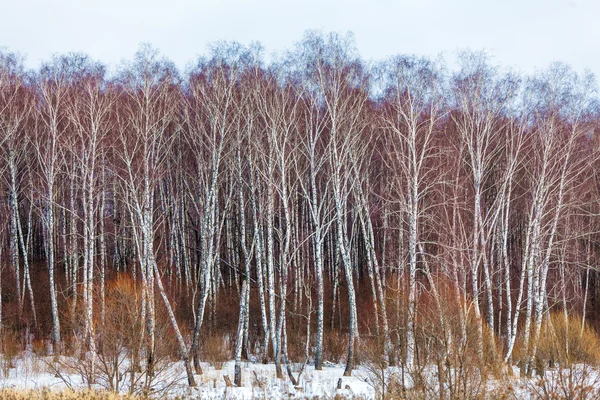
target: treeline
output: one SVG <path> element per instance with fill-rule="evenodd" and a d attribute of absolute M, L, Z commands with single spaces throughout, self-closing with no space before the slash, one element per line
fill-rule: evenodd
<path fill-rule="evenodd" d="M 191 386 L 200 367 L 202 339 L 220 324 L 220 305 L 233 296 L 236 307 L 232 346 L 235 360 L 254 357 L 275 363 L 278 376 L 283 378 L 291 336 L 304 338 L 304 358 L 322 368 L 325 336 L 334 329 L 346 335 L 346 375 L 352 372 L 358 342 L 375 339 L 386 362 L 409 368 L 433 362 L 432 347 L 447 361 L 469 342 L 481 364 L 494 360 L 512 364 L 516 349 L 526 371 L 533 365 L 550 309 L 581 316 L 576 332 L 597 323 L 597 261 L 599 253 L 598 109 L 595 80 L 558 63 L 527 78 L 495 67 L 482 53 L 463 53 L 453 72 L 435 60 L 401 55 L 369 66 L 357 55 L 351 36 L 307 34 L 293 49 L 273 62 L 265 63 L 260 47 L 219 42 L 184 75 L 147 45 L 111 77 L 104 66 L 81 54 L 57 56 L 36 71 L 26 71 L 18 54 L 0 52 L 0 127 L 3 291 L 10 292 L 15 311 L 1 319 L 4 330 L 29 328 L 40 338 L 51 338 L 55 354 L 65 351 L 66 342 L 78 336 L 91 358 L 102 352 L 109 280 L 132 279 L 142 295 L 138 308 L 141 367 L 151 377 L 154 372 L 158 312 L 166 314 Z M 34 291 L 36 275 L 47 277 L 50 290 Z M 45 304 L 51 319 L 37 311 Z M 79 326 L 68 322 L 77 314 Z"/>

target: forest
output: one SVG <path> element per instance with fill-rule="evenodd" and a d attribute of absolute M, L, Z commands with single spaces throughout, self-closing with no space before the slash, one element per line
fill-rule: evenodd
<path fill-rule="evenodd" d="M 440 390 L 453 390 L 441 383 L 494 374 L 516 365 L 523 375 L 540 374 L 550 365 L 600 364 L 600 277 L 598 263 L 600 255 L 600 114 L 595 77 L 558 62 L 527 76 L 496 65 L 485 52 L 461 51 L 454 66 L 439 60 L 405 54 L 367 63 L 358 53 L 352 35 L 307 32 L 287 53 L 268 58 L 259 44 L 216 43 L 184 73 L 148 44 L 114 71 L 84 54 L 57 55 L 34 71 L 25 68 L 23 56 L 5 49 L 0 52 L 0 208 L 5 219 L 0 223 L 0 353 L 29 349 L 54 355 L 71 355 L 86 368 L 91 381 L 103 374 L 117 392 L 124 373 L 132 386 L 150 384 L 167 358 L 182 364 L 191 387 L 203 372 L 201 362 L 236 361 L 234 384 L 241 385 L 241 361 L 272 364 L 278 378 L 297 381 L 290 364 L 313 365 L 316 371 L 329 363 L 342 363 L 346 377 L 363 362 L 399 367 L 413 376 L 434 367 Z"/>

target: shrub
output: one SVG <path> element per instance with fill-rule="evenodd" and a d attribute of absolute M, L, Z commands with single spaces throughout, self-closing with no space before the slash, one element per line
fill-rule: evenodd
<path fill-rule="evenodd" d="M 129 372 L 129 385 L 131 391 L 135 385 L 135 371 L 140 364 L 141 334 L 144 325 L 139 312 L 141 305 L 141 290 L 131 278 L 123 277 L 109 283 L 106 293 L 106 311 L 104 324 L 98 324 L 100 316 L 96 316 L 97 321 L 98 353 L 100 380 L 108 389 L 118 392 L 120 388 L 122 377 Z"/>
<path fill-rule="evenodd" d="M 15 367 L 14 361 L 15 359 L 23 349 L 21 344 L 17 336 L 18 334 L 10 330 L 4 330 L 1 335 L 2 339 L 0 343 L 1 347 L 2 361 L 1 365 L 2 369 L 2 373 L 4 377 L 8 376 L 10 369 Z"/>
<path fill-rule="evenodd" d="M 562 311 L 558 312 L 552 312 L 543 324 L 538 345 L 537 358 L 538 362 L 546 362 L 564 367 L 569 367 L 575 363 L 581 363 L 593 365 L 600 365 L 600 337 L 593 328 L 586 326 L 581 331 L 581 317 L 577 315 L 568 315 L 566 319 Z"/>
<path fill-rule="evenodd" d="M 338 330 L 324 330 L 323 347 L 323 360 L 329 361 L 334 363 L 338 363 L 345 359 L 347 355 L 348 344 L 347 340 L 347 334 L 344 333 Z"/>
<path fill-rule="evenodd" d="M 232 344 L 231 344 L 228 336 L 214 335 L 214 334 L 206 337 L 203 344 L 203 358 L 208 362 L 209 362 L 218 370 L 222 369 L 224 363 L 232 359 Z"/>
<path fill-rule="evenodd" d="M 429 281 L 419 295 L 414 327 L 415 342 L 415 355 L 414 364 L 408 368 L 405 362 L 406 356 L 407 294 L 401 290 L 388 290 L 388 310 L 392 310 L 392 316 L 396 313 L 395 324 L 395 335 L 397 339 L 397 347 L 393 353 L 399 355 L 400 367 L 398 375 L 385 377 L 387 387 L 385 392 L 393 397 L 408 398 L 484 398 L 486 394 L 486 383 L 489 372 L 498 362 L 499 351 L 496 337 L 484 320 L 475 318 L 472 304 L 468 303 L 469 299 L 462 298 L 457 302 L 455 285 L 444 276 L 434 276 L 432 280 L 436 286 L 434 291 Z M 483 360 L 478 352 L 479 324 L 483 330 Z M 383 377 L 380 372 L 378 380 L 383 381 Z M 407 386 L 400 383 L 407 382 Z"/>
<path fill-rule="evenodd" d="M 595 371 L 593 371 L 589 366 L 583 365 L 574 366 L 564 369 L 560 367 L 556 370 L 537 378 L 529 379 L 525 382 L 525 390 L 528 391 L 532 398 L 548 400 L 568 399 L 587 400 L 598 399 L 600 396 L 600 379 Z"/>

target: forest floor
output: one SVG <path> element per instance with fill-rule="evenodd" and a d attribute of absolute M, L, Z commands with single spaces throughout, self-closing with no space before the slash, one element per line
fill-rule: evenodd
<path fill-rule="evenodd" d="M 391 394 L 391 381 L 400 377 L 402 373 L 396 368 L 390 367 L 383 371 L 364 365 L 355 368 L 351 377 L 343 377 L 344 365 L 327 364 L 322 371 L 316 371 L 313 366 L 305 365 L 297 385 L 293 385 L 287 375 L 282 379 L 276 379 L 274 365 L 249 362 L 242 362 L 242 387 L 226 386 L 226 376 L 233 381 L 234 371 L 234 361 L 221 364 L 202 363 L 203 374 L 195 376 L 197 387 L 188 387 L 184 370 L 180 362 L 165 363 L 161 367 L 151 386 L 150 398 L 163 399 L 304 399 L 338 399 L 342 398 L 368 400 L 381 398 L 381 388 L 388 388 L 388 398 L 424 399 L 440 397 L 433 385 L 428 389 Z M 63 398 L 111 399 L 118 398 L 104 392 L 110 389 L 106 374 L 96 370 L 97 377 L 95 384 L 88 385 L 86 377 L 89 372 L 88 367 L 76 359 L 63 357 L 57 362 L 50 356 L 40 357 L 30 353 L 0 362 L 0 398 L 15 399 L 38 398 L 42 399 Z M 458 384 L 466 391 L 455 398 L 510 399 L 529 399 L 562 398 L 595 399 L 600 393 L 600 370 L 580 365 L 568 370 L 547 369 L 543 379 L 538 377 L 528 378 L 520 377 L 518 368 L 514 367 L 512 374 L 501 379 L 490 379 L 483 384 L 470 376 Z M 119 381 L 121 394 L 127 393 L 129 373 Z M 291 364 L 293 376 L 297 379 L 302 366 L 297 364 Z M 413 387 L 412 379 L 405 377 L 405 387 Z M 341 377 L 341 390 L 337 387 Z M 136 381 L 141 386 L 144 382 Z"/>
<path fill-rule="evenodd" d="M 234 371 L 234 362 L 230 361 L 217 366 L 207 363 L 202 363 L 203 374 L 195 376 L 197 387 L 188 387 L 183 365 L 179 362 L 162 365 L 152 385 L 151 397 L 164 399 L 169 398 L 236 399 L 323 398 L 332 398 L 339 394 L 344 398 L 367 399 L 375 399 L 375 389 L 366 368 L 360 367 L 356 369 L 351 377 L 343 377 L 344 365 L 331 365 L 324 366 L 322 371 L 316 371 L 313 366 L 306 365 L 297 386 L 293 385 L 286 375 L 284 379 L 276 379 L 274 364 L 242 362 L 242 387 L 226 386 L 225 375 L 233 381 Z M 2 375 L 0 379 L 0 398 L 3 389 L 20 390 L 26 391 L 31 390 L 57 392 L 88 390 L 106 390 L 110 387 L 105 375 L 97 370 L 99 377 L 94 385 L 88 385 L 86 378 L 89 368 L 75 359 L 62 357 L 58 363 L 51 357 L 26 356 L 13 358 L 8 365 L 2 365 Z M 126 392 L 129 385 L 127 376 L 123 376 L 121 392 Z M 292 364 L 293 375 L 297 378 L 302 365 Z M 339 378 L 342 378 L 342 390 L 337 389 Z"/>

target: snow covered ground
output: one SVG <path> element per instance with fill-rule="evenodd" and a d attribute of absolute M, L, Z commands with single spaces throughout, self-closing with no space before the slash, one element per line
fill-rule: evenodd
<path fill-rule="evenodd" d="M 294 387 L 289 379 L 282 380 L 275 377 L 275 367 L 271 364 L 244 363 L 242 370 L 242 387 L 226 387 L 223 376 L 228 375 L 232 380 L 234 373 L 234 362 L 227 362 L 220 371 L 213 368 L 205 368 L 205 373 L 198 377 L 198 388 L 186 388 L 186 394 L 195 395 L 199 394 L 202 399 L 221 399 L 225 397 L 229 399 L 274 398 L 301 398 L 326 397 L 331 398 L 338 394 L 351 398 L 373 399 L 375 395 L 375 390 L 369 383 L 360 378 L 364 373 L 360 367 L 352 377 L 342 377 L 345 367 L 339 365 L 324 367 L 322 371 L 315 371 L 313 366 L 306 366 L 297 387 Z M 336 390 L 339 378 L 342 378 L 342 390 Z M 299 371 L 294 371 L 295 376 Z"/>
<path fill-rule="evenodd" d="M 276 379 L 274 365 L 246 362 L 242 366 L 242 387 L 227 387 L 223 376 L 228 376 L 232 381 L 234 374 L 234 361 L 224 363 L 220 370 L 207 363 L 202 363 L 203 375 L 196 375 L 197 387 L 188 387 L 181 363 L 174 363 L 162 371 L 157 379 L 154 388 L 158 398 L 171 397 L 214 399 L 249 399 L 310 398 L 319 397 L 332 398 L 339 394 L 344 398 L 367 399 L 375 399 L 375 390 L 368 378 L 368 371 L 362 367 L 357 368 L 351 377 L 343 377 L 344 365 L 329 365 L 324 367 L 322 371 L 315 371 L 313 366 L 305 366 L 297 386 L 292 385 L 289 379 Z M 76 360 L 62 358 L 59 366 L 53 362 L 51 357 L 37 357 L 30 354 L 12 360 L 12 368 L 3 368 L 0 384 L 0 388 L 36 389 L 49 388 L 58 390 L 87 388 L 83 370 L 68 369 L 67 365 L 76 365 Z M 99 379 L 93 388 L 106 389 L 106 384 Z M 297 377 L 300 366 L 292 365 L 293 374 Z M 342 378 L 342 390 L 337 389 L 339 378 Z M 128 377 L 124 377 L 122 382 L 125 391 Z"/>
<path fill-rule="evenodd" d="M 325 398 L 373 399 L 377 397 L 376 386 L 380 386 L 378 373 L 364 366 L 360 366 L 355 369 L 352 377 L 343 377 L 344 366 L 329 364 L 320 371 L 315 371 L 313 366 L 306 365 L 297 386 L 293 386 L 290 379 L 276 379 L 274 365 L 248 362 L 242 364 L 242 387 L 227 387 L 224 377 L 228 376 L 232 381 L 234 374 L 234 361 L 224 363 L 219 370 L 209 363 L 202 363 L 203 374 L 196 375 L 197 387 L 188 387 L 181 362 L 170 363 L 160 370 L 153 386 L 155 398 L 245 399 L 302 399 Z M 547 370 L 545 379 L 519 377 L 518 368 L 514 367 L 512 377 L 498 380 L 491 379 L 485 385 L 485 396 L 490 398 L 505 395 L 501 398 L 539 399 L 547 392 L 559 393 L 559 397 L 584 398 L 594 399 L 600 397 L 600 375 L 598 369 L 579 365 L 572 370 Z M 50 356 L 42 357 L 29 353 L 25 353 L 11 360 L 1 359 L 0 364 L 0 388 L 65 390 L 70 389 L 86 389 L 85 368 L 68 366 L 82 365 L 77 360 L 63 357 L 57 365 Z M 98 389 L 107 389 L 107 381 L 99 378 L 91 388 Z M 129 378 L 125 375 L 120 382 L 122 391 L 127 391 Z M 293 375 L 297 377 L 301 366 L 293 364 Z M 399 372 L 391 368 L 385 373 L 388 377 Z M 336 388 L 341 377 L 341 389 Z M 410 385 L 409 380 L 404 381 Z"/>

